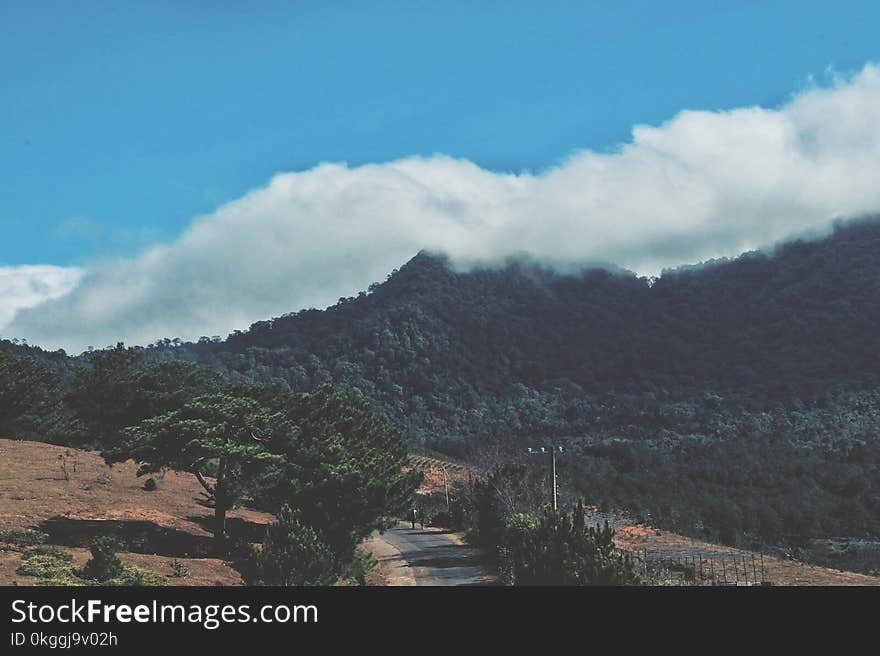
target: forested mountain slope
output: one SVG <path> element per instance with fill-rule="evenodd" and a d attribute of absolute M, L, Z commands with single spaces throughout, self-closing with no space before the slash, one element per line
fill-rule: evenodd
<path fill-rule="evenodd" d="M 880 222 L 865 221 L 841 227 L 823 241 L 789 243 L 770 253 L 750 253 L 735 259 L 667 272 L 656 281 L 597 269 L 564 276 L 527 261 L 511 261 L 502 268 L 456 273 L 443 257 L 421 253 L 382 283 L 325 311 L 308 310 L 260 323 L 221 342 L 204 339 L 198 344 L 163 343 L 153 349 L 157 356 L 191 359 L 222 371 L 232 380 L 265 383 L 278 382 L 300 391 L 328 381 L 359 390 L 414 440 L 485 439 L 493 436 L 594 433 L 607 411 L 620 403 L 635 404 L 647 411 L 675 402 L 707 401 L 713 407 L 727 400 L 750 412 L 828 405 L 832 397 L 880 387 Z M 656 429 L 669 423 L 660 417 Z"/>

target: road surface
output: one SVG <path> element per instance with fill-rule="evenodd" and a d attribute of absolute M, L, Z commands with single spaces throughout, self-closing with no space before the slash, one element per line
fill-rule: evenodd
<path fill-rule="evenodd" d="M 409 524 L 401 524 L 380 535 L 376 534 L 366 545 L 378 562 L 380 571 L 389 586 L 448 586 L 487 585 L 489 581 L 485 569 L 481 566 L 479 553 L 474 549 L 463 545 L 456 535 L 436 529 L 412 529 Z"/>

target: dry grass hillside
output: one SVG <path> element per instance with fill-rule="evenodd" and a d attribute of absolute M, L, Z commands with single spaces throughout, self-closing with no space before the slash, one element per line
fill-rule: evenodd
<path fill-rule="evenodd" d="M 161 576 L 171 585 L 241 585 L 240 574 L 227 563 L 211 556 L 210 522 L 214 510 L 206 505 L 203 490 L 193 475 L 174 472 L 155 478 L 158 487 L 151 492 L 144 489 L 145 477 L 138 478 L 133 461 L 108 467 L 97 453 L 89 452 L 36 442 L 0 440 L 0 585 L 33 585 L 39 581 L 33 577 L 16 574 L 27 546 L 16 544 L 18 535 L 37 535 L 22 532 L 37 531 L 46 542 L 73 556 L 76 565 L 82 566 L 89 557 L 88 545 L 97 535 L 113 535 L 122 546 L 118 554 L 124 563 Z M 230 512 L 230 531 L 258 542 L 271 515 L 240 508 Z M 171 565 L 175 560 L 185 566 L 186 576 L 175 575 Z"/>
<path fill-rule="evenodd" d="M 663 561 L 673 568 L 683 565 L 700 570 L 701 576 L 691 583 L 703 581 L 702 575 L 708 575 L 711 567 L 712 574 L 717 580 L 721 580 L 721 567 L 742 567 L 725 573 L 725 579 L 733 582 L 735 577 L 754 583 L 763 580 L 778 586 L 880 586 L 880 577 L 829 568 L 738 549 L 694 539 L 684 536 L 639 525 L 624 525 L 615 527 L 617 546 L 632 552 L 638 557 L 645 553 L 652 562 Z"/>
<path fill-rule="evenodd" d="M 424 480 L 418 491 L 421 494 L 444 493 L 446 482 L 451 487 L 457 482 L 464 482 L 467 478 L 467 468 L 463 465 L 424 455 L 412 455 L 409 460 L 408 468 L 423 472 Z"/>

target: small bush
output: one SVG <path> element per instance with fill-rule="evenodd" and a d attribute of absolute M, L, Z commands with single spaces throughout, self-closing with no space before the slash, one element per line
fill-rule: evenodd
<path fill-rule="evenodd" d="M 429 523 L 430 526 L 441 528 L 452 528 L 452 518 L 449 512 L 442 510 L 436 512 L 430 516 Z"/>
<path fill-rule="evenodd" d="M 67 561 L 68 562 L 73 562 L 73 557 L 70 553 L 65 552 L 54 546 L 50 545 L 39 545 L 23 554 L 21 559 L 25 560 L 30 559 L 36 556 L 53 556 Z"/>
<path fill-rule="evenodd" d="M 158 487 L 158 486 L 154 478 L 150 477 L 145 482 L 143 486 L 143 490 L 148 492 L 155 491 Z"/>
<path fill-rule="evenodd" d="M 34 530 L 8 530 L 6 531 L 0 531 L 0 543 L 4 543 L 12 545 L 16 547 L 27 547 L 45 543 L 48 539 L 48 534 Z"/>
<path fill-rule="evenodd" d="M 86 583 L 76 575 L 72 555 L 55 550 L 55 552 L 44 551 L 40 553 L 35 551 L 26 553 L 22 556 L 22 563 L 15 572 L 20 575 L 37 577 L 42 585 L 67 586 L 79 586 Z"/>
<path fill-rule="evenodd" d="M 96 537 L 90 548 L 92 556 L 83 569 L 82 574 L 84 578 L 105 582 L 123 575 L 124 566 L 116 554 L 116 544 L 112 537 L 105 536 Z"/>
<path fill-rule="evenodd" d="M 497 576 L 499 584 L 505 586 L 512 586 L 516 584 L 515 569 L 514 571 L 515 564 L 510 549 L 504 546 L 497 547 L 496 564 Z"/>
<path fill-rule="evenodd" d="M 165 585 L 165 580 L 162 576 L 133 567 L 124 566 L 122 573 L 118 576 L 104 582 L 100 582 L 104 585 L 119 586 L 160 586 Z"/>
<path fill-rule="evenodd" d="M 22 564 L 17 568 L 16 573 L 23 576 L 33 576 L 39 579 L 39 585 L 58 586 L 84 586 L 97 585 L 120 586 L 154 586 L 163 585 L 165 581 L 161 576 L 132 567 L 122 566 L 112 578 L 100 580 L 87 575 L 85 570 L 79 571 L 75 568 L 72 555 L 50 546 L 41 546 L 22 554 Z"/>
<path fill-rule="evenodd" d="M 171 576 L 175 578 L 184 578 L 188 576 L 190 572 L 190 570 L 188 566 L 180 561 L 175 559 L 169 564 L 172 571 Z"/>
<path fill-rule="evenodd" d="M 378 564 L 371 554 L 365 553 L 359 549 L 356 549 L 352 561 L 348 566 L 344 574 L 344 577 L 350 586 L 363 586 L 367 584 L 367 578 L 371 572 L 375 569 Z"/>
<path fill-rule="evenodd" d="M 586 525 L 583 506 L 579 503 L 571 514 L 546 508 L 541 514 L 519 513 L 509 519 L 499 560 L 505 582 L 514 585 L 625 585 L 639 583 L 631 557 L 615 548 L 614 532 L 609 525 L 591 527 Z"/>
<path fill-rule="evenodd" d="M 250 583 L 258 585 L 303 586 L 313 586 L 328 585 L 335 583 L 339 575 L 337 562 L 329 548 L 314 529 L 303 524 L 299 514 L 288 507 L 284 507 L 277 517 L 276 521 L 269 525 L 262 546 L 254 551 L 250 560 L 248 577 Z"/>

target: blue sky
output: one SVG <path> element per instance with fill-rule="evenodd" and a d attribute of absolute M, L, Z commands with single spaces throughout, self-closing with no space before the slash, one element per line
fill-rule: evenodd
<path fill-rule="evenodd" d="M 303 170 L 325 161 L 344 161 L 352 165 L 439 153 L 466 158 L 491 171 L 541 170 L 558 163 L 577 149 L 605 150 L 629 139 L 633 124 L 660 124 L 684 108 L 715 110 L 752 105 L 777 106 L 829 68 L 852 71 L 878 56 L 876 2 L 807 2 L 419 2 L 155 2 L 2 2 L 0 13 L 5 35 L 0 41 L 0 265 L 42 264 L 79 265 L 109 253 L 133 254 L 152 242 L 174 239 L 198 216 L 267 182 L 277 172 Z"/>

